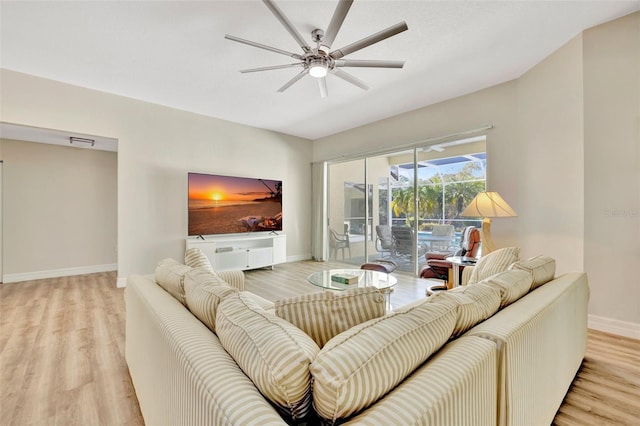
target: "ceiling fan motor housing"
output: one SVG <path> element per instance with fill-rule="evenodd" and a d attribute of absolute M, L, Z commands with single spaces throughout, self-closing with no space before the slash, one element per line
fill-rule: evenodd
<path fill-rule="evenodd" d="M 314 29 L 311 34 L 313 42 L 318 43 L 322 42 L 324 35 L 324 31 L 320 29 Z"/>

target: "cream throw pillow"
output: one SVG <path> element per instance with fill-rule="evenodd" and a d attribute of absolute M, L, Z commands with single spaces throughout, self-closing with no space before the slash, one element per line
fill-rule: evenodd
<path fill-rule="evenodd" d="M 185 264 L 193 268 L 200 268 L 208 272 L 214 272 L 209 260 L 199 248 L 191 248 L 186 250 L 185 255 Z"/>
<path fill-rule="evenodd" d="M 531 276 L 533 281 L 530 290 L 533 290 L 542 285 L 552 280 L 554 277 L 556 269 L 556 263 L 554 259 L 550 257 L 542 255 L 538 255 L 529 259 L 516 262 L 509 268 L 511 269 L 527 271 Z"/>
<path fill-rule="evenodd" d="M 186 304 L 191 313 L 207 326 L 211 331 L 215 332 L 215 322 L 217 309 L 221 301 L 227 297 L 238 293 L 238 290 L 230 286 L 219 278 L 216 274 L 200 269 L 193 269 L 185 274 L 184 279 L 184 283 Z"/>
<path fill-rule="evenodd" d="M 508 269 L 511 264 L 519 260 L 520 252 L 520 248 L 516 247 L 508 247 L 499 249 L 481 257 L 473 269 L 471 276 L 469 279 L 468 284 L 474 284 L 479 282 L 486 278 Z"/>
<path fill-rule="evenodd" d="M 438 292 L 426 299 L 428 303 L 443 304 L 447 306 L 453 306 L 457 313 L 456 322 L 451 338 L 457 337 L 471 328 L 478 323 L 492 316 L 499 309 L 501 300 L 499 291 L 498 290 L 483 283 L 473 285 L 457 287 L 449 291 Z"/>
<path fill-rule="evenodd" d="M 186 304 L 184 285 L 184 275 L 193 268 L 182 264 L 171 258 L 167 258 L 160 261 L 157 265 L 155 272 L 155 281 L 165 290 L 184 305 Z"/>
<path fill-rule="evenodd" d="M 216 332 L 224 348 L 233 358 L 246 375 L 251 379 L 262 394 L 276 406 L 283 415 L 296 422 L 305 418 L 312 413 L 311 378 L 309 366 L 320 350 L 314 341 L 302 331 L 289 322 L 263 309 L 246 294 L 240 293 L 224 298 L 218 307 L 216 319 Z"/>
<path fill-rule="evenodd" d="M 276 315 L 290 322 L 308 334 L 321 348 L 334 336 L 354 326 L 371 319 L 379 317 L 385 314 L 385 302 L 383 296 L 377 288 L 369 287 L 365 288 L 357 288 L 338 293 L 332 292 L 323 292 L 308 294 L 279 300 L 274 303 Z"/>
<path fill-rule="evenodd" d="M 355 326 L 336 336 L 327 343 L 310 366 L 310 370 L 313 377 L 313 399 L 316 412 L 330 422 L 347 417 L 368 407 L 395 387 L 444 344 L 448 340 L 456 321 L 456 311 L 449 306 L 430 303 L 421 300 L 380 317 Z"/>
<path fill-rule="evenodd" d="M 497 274 L 480 282 L 498 290 L 500 294 L 500 309 L 501 309 L 516 301 L 528 293 L 531 287 L 532 281 L 532 277 L 530 273 L 522 270 L 515 270 L 511 269 Z"/>

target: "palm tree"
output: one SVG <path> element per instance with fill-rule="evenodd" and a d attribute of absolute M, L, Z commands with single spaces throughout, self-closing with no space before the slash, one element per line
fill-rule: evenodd
<path fill-rule="evenodd" d="M 408 214 L 413 211 L 413 187 L 407 187 L 405 188 L 396 188 L 392 193 L 391 209 L 394 217 L 402 217 L 404 214 L 406 218 L 408 223 Z"/>
<path fill-rule="evenodd" d="M 416 215 L 414 200 L 414 186 L 398 187 L 392 189 L 391 211 L 394 218 L 405 217 L 405 224 L 411 224 L 416 216 L 418 220 L 430 219 L 439 220 L 446 218 L 459 218 L 463 210 L 475 196 L 479 192 L 485 190 L 485 180 L 479 180 L 478 174 L 481 170 L 481 166 L 473 162 L 464 166 L 458 173 L 433 176 L 427 180 L 420 180 L 418 192 L 418 211 Z M 444 206 L 443 203 L 443 184 L 444 186 Z M 408 185 L 406 179 L 403 184 Z M 444 182 L 453 182 L 445 185 Z"/>

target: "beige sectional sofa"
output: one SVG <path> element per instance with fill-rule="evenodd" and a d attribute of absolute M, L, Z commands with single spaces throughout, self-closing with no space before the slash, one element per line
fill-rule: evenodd
<path fill-rule="evenodd" d="M 569 273 L 546 282 L 457 337 L 448 340 L 405 378 L 395 364 L 403 364 L 405 353 L 420 352 L 420 337 L 412 336 L 410 340 L 381 343 L 374 351 L 379 360 L 378 369 L 359 378 L 356 373 L 367 368 L 367 360 L 347 375 L 352 379 L 347 395 L 336 396 L 336 411 L 345 398 L 357 398 L 358 386 L 366 387 L 364 399 L 370 394 L 371 376 L 391 376 L 399 374 L 402 379 L 380 398 L 362 409 L 343 418 L 324 415 L 324 423 L 368 425 L 549 425 L 582 361 L 586 347 L 586 326 L 589 291 L 585 273 Z M 235 361 L 230 352 L 238 357 L 237 348 L 229 348 L 228 335 L 222 339 L 227 346 L 227 351 L 220 338 L 181 301 L 163 288 L 151 276 L 130 276 L 126 291 L 126 358 L 144 419 L 147 425 L 274 425 L 291 423 L 278 405 L 268 401 L 259 389 L 241 367 L 246 360 Z M 355 360 L 359 359 L 356 348 L 368 345 L 367 333 L 392 325 L 411 329 L 424 328 L 415 315 L 416 311 L 425 307 L 427 301 L 419 301 L 384 316 L 372 319 L 340 333 L 315 353 L 310 369 L 316 373 L 323 368 L 320 354 L 348 347 Z M 251 305 L 260 318 L 272 316 L 271 303 L 247 292 L 237 291 L 235 305 Z M 240 274 L 221 274 L 220 278 L 230 282 L 239 290 L 244 290 Z M 237 324 L 218 312 L 218 322 Z M 322 420 L 308 416 L 303 422 L 314 424 Z M 348 369 L 349 358 L 337 364 Z M 435 311 L 427 306 L 425 312 L 432 316 Z M 314 386 L 323 380 L 318 372 Z M 317 400 L 314 405 L 320 408 L 324 401 Z M 285 324 L 272 320 L 271 326 Z"/>

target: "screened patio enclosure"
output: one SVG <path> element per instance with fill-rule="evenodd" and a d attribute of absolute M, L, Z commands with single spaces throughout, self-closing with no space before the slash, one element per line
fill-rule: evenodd
<path fill-rule="evenodd" d="M 481 218 L 462 217 L 461 213 L 478 192 L 484 191 L 486 186 L 486 142 L 484 136 L 382 154 L 359 159 L 328 164 L 327 194 L 328 236 L 327 252 L 329 260 L 339 260 L 359 266 L 366 261 L 383 258 L 395 260 L 401 270 L 417 274 L 426 261 L 424 252 L 458 247 L 462 230 L 468 225 L 481 226 Z M 385 243 L 384 235 L 391 235 L 391 246 Z"/>

